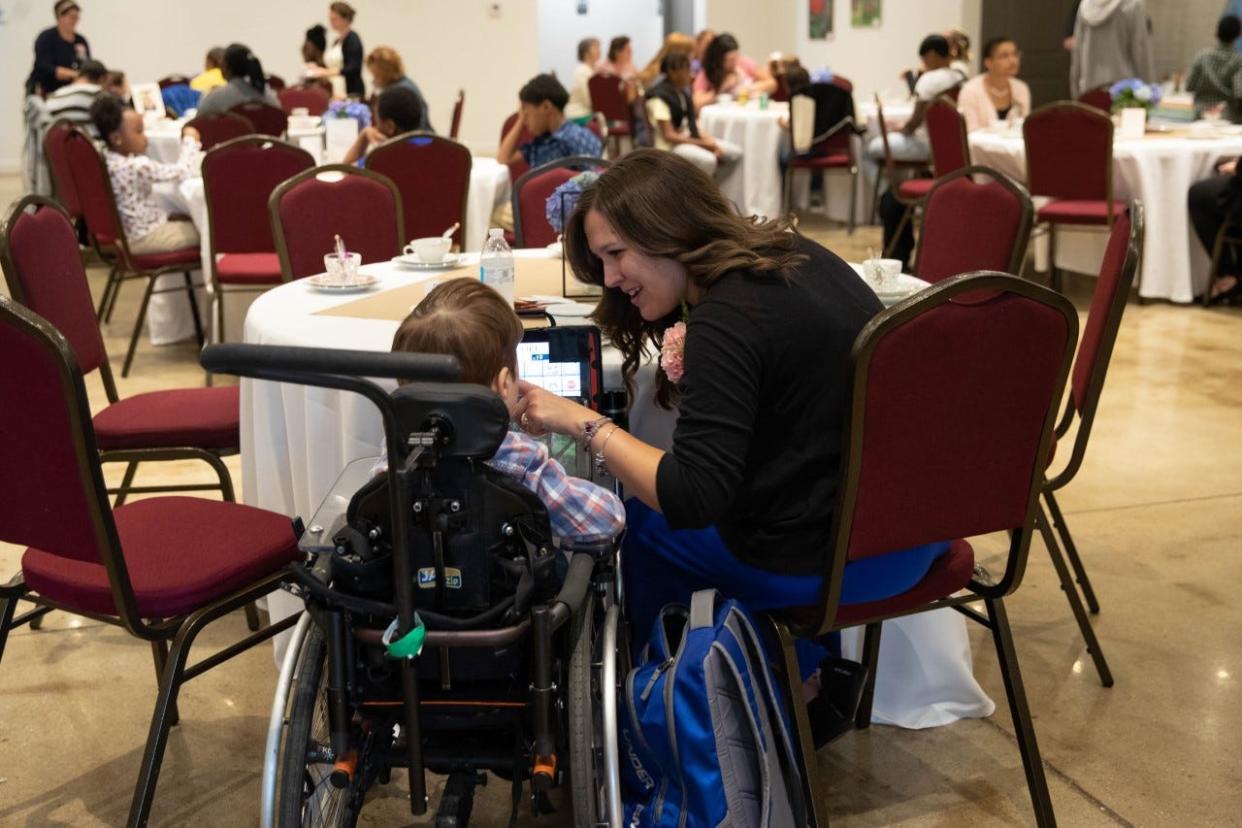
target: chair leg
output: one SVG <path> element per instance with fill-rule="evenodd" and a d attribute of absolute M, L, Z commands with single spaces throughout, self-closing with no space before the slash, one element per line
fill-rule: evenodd
<path fill-rule="evenodd" d="M 221 491 L 222 499 L 229 502 L 235 502 L 235 494 L 229 471 L 222 458 L 212 452 L 205 452 L 201 458 L 210 465 L 217 475 Z"/>
<path fill-rule="evenodd" d="M 869 217 L 869 224 L 874 225 L 878 222 L 878 201 L 880 194 L 880 188 L 882 175 L 878 170 L 873 187 L 870 216 Z"/>
<path fill-rule="evenodd" d="M 252 602 L 245 605 L 244 612 L 248 628 L 251 632 L 255 632 L 259 630 L 261 623 L 260 618 L 256 604 Z"/>
<path fill-rule="evenodd" d="M 118 489 L 114 504 L 114 508 L 120 507 L 125 501 L 132 486 L 138 463 L 137 461 L 129 461 L 127 465 L 122 481 Z"/>
<path fill-rule="evenodd" d="M 801 767 L 806 803 L 807 823 L 810 828 L 828 828 L 828 819 L 824 804 L 819 799 L 820 788 L 818 766 L 806 705 L 803 701 L 799 667 L 793 638 L 785 625 L 773 619 L 772 623 L 775 629 L 782 657 L 784 686 L 787 704 L 793 721 L 792 736 L 795 742 L 795 748 Z"/>
<path fill-rule="evenodd" d="M 1059 293 L 1062 292 L 1062 274 L 1056 263 L 1056 232 L 1055 225 L 1050 224 L 1048 228 L 1049 240 L 1049 284 L 1051 289 Z"/>
<path fill-rule="evenodd" d="M 1075 575 L 1075 579 L 1081 588 L 1083 597 L 1089 611 L 1093 614 L 1098 614 L 1100 609 L 1097 598 L 1071 535 L 1066 521 L 1052 492 L 1044 491 L 1044 497 L 1050 511 L 1051 522 L 1057 530 L 1062 542 L 1064 552 Z"/>
<path fill-rule="evenodd" d="M 1037 523 L 1066 597 L 1084 640 L 1088 651 L 1092 658 L 1103 687 L 1113 687 L 1114 681 L 1093 628 L 1087 615 L 1055 538 L 1041 509 L 1037 517 Z"/>
<path fill-rule="evenodd" d="M 882 627 L 880 623 L 866 625 L 861 660 L 868 670 L 868 674 L 855 720 L 855 727 L 860 730 L 870 727 L 878 666 L 878 658 Z"/>
<path fill-rule="evenodd" d="M 165 639 L 151 642 L 157 682 L 157 686 L 161 686 L 163 680 L 168 657 L 168 643 Z M 176 726 L 179 722 L 179 713 L 174 699 L 170 709 L 169 720 L 169 727 Z"/>
<path fill-rule="evenodd" d="M 1018 744 L 1022 758 L 1029 791 L 1036 816 L 1036 824 L 1042 828 L 1051 828 L 1057 824 L 1021 676 L 1011 630 L 1001 598 L 985 601 Z"/>
<path fill-rule="evenodd" d="M 884 257 L 891 257 L 896 244 L 900 238 L 907 224 L 912 220 L 913 210 L 913 206 L 907 206 L 904 212 L 901 220 L 893 236 L 885 247 L 883 253 Z"/>
<path fill-rule="evenodd" d="M 118 265 L 116 270 L 116 274 L 113 280 L 112 290 L 109 299 L 107 308 L 104 315 L 104 322 L 110 324 L 119 294 L 120 288 L 125 280 L 122 276 Z"/>
<path fill-rule="evenodd" d="M 856 228 L 856 216 L 858 181 L 858 167 L 852 167 L 850 171 L 850 199 L 847 234 L 852 236 Z"/>
<path fill-rule="evenodd" d="M 15 612 L 18 598 L 15 594 L 8 597 L 0 597 L 0 661 L 2 661 L 8 634 Z"/>
<path fill-rule="evenodd" d="M 104 289 L 100 297 L 97 310 L 97 320 L 101 322 L 105 321 L 105 316 L 110 306 L 110 301 L 116 282 L 117 268 L 114 266 L 110 268 L 108 276 L 106 280 Z"/>
<path fill-rule="evenodd" d="M 139 338 L 142 332 L 149 303 L 157 277 L 152 276 L 147 278 L 147 283 L 124 362 L 121 374 L 123 378 L 127 377 L 130 369 Z"/>
<path fill-rule="evenodd" d="M 187 270 L 183 273 L 194 326 L 197 344 L 201 351 L 204 345 L 204 336 L 202 322 L 197 303 L 196 291 L 191 272 Z"/>

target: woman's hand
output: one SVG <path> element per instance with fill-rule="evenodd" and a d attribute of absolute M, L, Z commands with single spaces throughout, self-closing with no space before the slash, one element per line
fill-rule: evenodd
<path fill-rule="evenodd" d="M 598 413 L 569 399 L 558 395 L 525 381 L 519 381 L 519 399 L 513 415 L 523 429 L 535 437 L 549 433 L 563 434 L 578 440 L 582 438 L 584 425 L 601 417 Z"/>
<path fill-rule="evenodd" d="M 196 127 L 189 126 L 184 126 L 182 132 L 182 138 L 190 138 L 201 143 L 201 135 Z"/>

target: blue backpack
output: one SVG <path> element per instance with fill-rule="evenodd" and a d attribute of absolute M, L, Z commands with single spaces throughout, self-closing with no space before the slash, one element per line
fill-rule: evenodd
<path fill-rule="evenodd" d="M 785 828 L 806 824 L 800 776 L 777 686 L 752 620 L 737 601 L 723 599 L 713 589 L 695 592 L 689 608 L 671 603 L 660 612 L 650 640 L 626 680 L 621 701 L 620 746 L 626 828 Z"/>

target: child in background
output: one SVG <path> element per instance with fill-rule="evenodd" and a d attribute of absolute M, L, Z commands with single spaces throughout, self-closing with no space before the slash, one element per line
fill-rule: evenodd
<path fill-rule="evenodd" d="M 501 142 L 497 157 L 503 164 L 523 160 L 532 168 L 569 156 L 585 156 L 600 157 L 603 142 L 587 128 L 566 119 L 564 111 L 569 98 L 568 92 L 552 74 L 541 74 L 529 81 L 519 92 L 519 116 Z M 524 127 L 536 137 L 522 147 L 517 146 Z"/>
<path fill-rule="evenodd" d="M 111 94 L 104 93 L 97 97 L 91 107 L 90 114 L 104 148 L 104 157 L 120 217 L 127 237 L 130 252 L 137 255 L 174 251 L 199 246 L 199 234 L 191 221 L 174 221 L 153 196 L 152 187 L 155 182 L 180 182 L 196 174 L 201 152 L 200 134 L 192 127 L 183 127 L 180 154 L 175 163 L 159 163 L 146 155 L 148 141 L 144 133 L 142 117 Z"/>
<path fill-rule="evenodd" d="M 511 305 L 495 291 L 475 279 L 458 278 L 444 282 L 432 290 L 405 319 L 394 336 L 393 351 L 453 355 L 462 366 L 459 381 L 488 386 L 504 400 L 511 414 L 520 400 L 516 350 L 522 336 L 522 326 Z M 551 458 L 546 444 L 522 431 L 510 430 L 488 465 L 526 486 L 538 496 L 548 510 L 552 532 L 556 537 L 580 542 L 615 538 L 624 527 L 625 509 L 615 494 L 591 482 L 569 476 L 559 462 Z M 382 460 L 376 470 L 385 468 Z"/>
<path fill-rule="evenodd" d="M 362 159 L 375 147 L 393 137 L 422 128 L 424 114 L 421 100 L 417 94 L 403 86 L 394 86 L 384 90 L 380 95 L 376 107 L 376 124 L 363 129 L 343 159 L 343 163 L 361 165 Z"/>

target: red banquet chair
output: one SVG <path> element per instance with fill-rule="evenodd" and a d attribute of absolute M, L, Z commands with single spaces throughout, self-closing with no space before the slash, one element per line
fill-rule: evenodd
<path fill-rule="evenodd" d="M 390 179 L 400 192 L 404 216 L 403 241 L 440 235 L 456 222 L 460 225 L 452 236 L 453 243 L 460 249 L 464 249 L 467 215 L 466 209 L 472 168 L 472 157 L 469 149 L 456 141 L 427 132 L 414 132 L 396 136 L 377 147 L 366 156 L 365 167 Z"/>
<path fill-rule="evenodd" d="M 817 763 L 801 689 L 793 636 L 813 637 L 854 626 L 865 626 L 863 654 L 871 673 L 855 725 L 869 727 L 882 621 L 951 606 L 991 630 L 1038 826 L 1056 825 L 1004 602 L 1021 582 L 1037 518 L 1043 459 L 1050 449 L 1054 416 L 1065 385 L 1077 331 L 1077 315 L 1070 301 L 1044 287 L 1003 274 L 979 273 L 951 278 L 879 314 L 861 331 L 852 351 L 852 391 L 843 439 L 840 481 L 818 606 L 772 616 L 782 648 L 788 700 L 793 713 L 814 826 L 828 824 L 819 793 Z M 843 605 L 839 595 L 846 563 L 883 556 L 889 552 L 946 540 L 951 544 L 919 584 L 893 598 Z M 999 576 L 978 568 L 969 538 L 1004 532 L 1010 541 Z M 910 429 L 910 411 L 920 411 L 920 428 Z M 984 611 L 969 606 L 982 602 Z"/>
<path fill-rule="evenodd" d="M 192 80 L 188 76 L 177 74 L 172 74 L 159 79 L 158 84 L 161 90 L 174 86 L 181 85 L 189 86 Z"/>
<path fill-rule="evenodd" d="M 511 196 L 516 246 L 523 248 L 543 247 L 556 241 L 558 235 L 546 219 L 546 200 L 559 186 L 585 170 L 602 171 L 610 165 L 606 160 L 587 156 L 570 156 L 541 166 L 525 173 L 515 182 Z"/>
<path fill-rule="evenodd" d="M 889 140 L 888 129 L 879 95 L 875 94 L 875 102 L 884 155 L 882 175 L 877 176 L 872 196 L 872 207 L 873 221 L 878 210 L 881 183 L 886 180 L 895 197 L 906 209 L 901 222 L 884 253 L 890 255 L 892 247 L 899 239 L 906 222 L 913 220 L 914 214 L 933 184 L 933 179 L 921 177 L 910 177 L 911 173 L 918 175 L 928 170 L 928 162 L 900 160 L 893 157 Z"/>
<path fill-rule="evenodd" d="M 0 468 L 14 471 L 0 476 L 0 540 L 25 547 L 20 572 L 0 588 L 0 658 L 9 632 L 56 608 L 119 626 L 151 644 L 160 688 L 129 816 L 129 825 L 146 826 L 169 730 L 178 720 L 177 701 L 182 684 L 293 625 L 293 616 L 269 626 L 188 667 L 189 650 L 204 627 L 278 588 L 286 567 L 300 557 L 291 523 L 287 517 L 240 504 L 180 496 L 151 498 L 113 508 L 108 505 L 83 379 L 68 342 L 44 319 L 5 298 L 0 298 L 0 399 Z M 16 617 L 17 601 L 34 602 L 36 608 Z"/>
<path fill-rule="evenodd" d="M 70 343 L 76 364 L 84 375 L 98 369 L 108 403 L 92 420 L 101 462 L 127 462 L 122 484 L 114 490 L 118 507 L 132 494 L 196 490 L 218 490 L 226 501 L 235 500 L 231 478 L 222 458 L 239 452 L 239 400 L 238 387 L 169 389 L 119 399 L 111 366 L 94 314 L 87 277 L 79 255 L 76 235 L 65 211 L 52 200 L 32 194 L 10 205 L 0 225 L 0 262 L 12 297 L 55 327 Z M 214 485 L 135 486 L 131 485 L 139 463 L 151 461 L 197 459 L 210 465 L 219 482 Z"/>
<path fill-rule="evenodd" d="M 531 168 L 524 160 L 510 162 L 505 159 L 500 159 L 509 166 L 511 181 L 515 181 Z M 517 112 L 508 116 L 503 124 L 500 137 L 502 141 L 519 117 Z M 524 127 L 520 135 L 517 147 L 519 149 L 533 141 L 534 135 Z"/>
<path fill-rule="evenodd" d="M 280 107 L 261 101 L 251 101 L 235 105 L 228 111 L 247 119 L 253 126 L 253 132 L 278 138 L 282 137 L 288 129 L 288 115 Z"/>
<path fill-rule="evenodd" d="M 789 115 L 790 144 L 793 150 L 786 168 L 784 192 L 784 212 L 789 213 L 792 194 L 792 176 L 798 170 L 824 173 L 835 170 L 848 172 L 850 180 L 850 198 L 848 232 L 853 233 L 856 221 L 857 180 L 859 168 L 854 139 L 858 132 L 854 119 L 854 104 L 851 94 L 839 85 L 831 83 L 813 83 L 802 88 L 790 98 Z"/>
<path fill-rule="evenodd" d="M 281 76 L 275 75 L 266 75 L 266 81 L 268 88 L 277 93 L 278 93 L 288 87 L 285 81 Z"/>
<path fill-rule="evenodd" d="M 224 297 L 226 293 L 262 291 L 282 281 L 282 270 L 268 213 L 268 199 L 280 183 L 314 166 L 314 159 L 308 152 L 291 144 L 267 137 L 250 135 L 219 144 L 205 155 L 201 166 L 209 224 L 208 258 L 216 341 L 225 341 Z"/>
<path fill-rule="evenodd" d="M 1124 201 L 1114 199 L 1112 178 L 1113 158 L 1113 126 L 1110 116 L 1093 107 L 1078 102 L 1058 102 L 1036 109 L 1025 119 L 1023 126 L 1027 171 L 1027 185 L 1032 197 L 1046 197 L 1052 199 L 1036 211 L 1036 223 L 1048 228 L 1050 283 L 1054 289 L 1061 289 L 1061 274 L 1056 265 L 1056 229 L 1059 225 L 1111 227 L 1113 220 L 1127 208 Z"/>
<path fill-rule="evenodd" d="M 78 131 L 77 125 L 66 119 L 58 119 L 48 126 L 43 139 L 44 157 L 48 165 L 55 198 L 74 221 L 82 218 L 82 208 L 69 166 L 66 147 L 66 142 L 70 133 Z"/>
<path fill-rule="evenodd" d="M 1042 494 L 1048 511 L 1041 513 L 1041 530 L 1062 586 L 1103 685 L 1113 686 L 1113 678 L 1073 582 L 1077 581 L 1090 613 L 1099 613 L 1099 604 L 1065 519 L 1054 494 L 1074 479 L 1083 461 L 1127 300 L 1141 260 L 1144 242 L 1144 212 L 1141 202 L 1135 201 L 1113 223 L 1070 379 L 1070 391 L 1054 436 L 1059 440 L 1066 440 L 1071 428 L 1077 425 L 1068 461 L 1060 471 L 1044 478 Z M 1056 529 L 1065 555 L 1052 534 L 1052 527 Z M 1065 558 L 1074 572 L 1072 580 Z"/>
<path fill-rule="evenodd" d="M 189 301 L 197 340 L 201 348 L 203 340 L 201 319 L 199 315 L 192 272 L 201 269 L 201 251 L 198 245 L 173 251 L 144 254 L 132 254 L 117 208 L 110 179 L 104 161 L 93 143 L 83 132 L 69 134 L 65 145 L 72 176 L 78 191 L 89 235 L 96 250 L 113 267 L 100 306 L 105 308 L 104 318 L 109 319 L 122 283 L 129 280 L 145 279 L 147 283 L 122 367 L 121 377 L 128 376 L 151 296 L 156 293 L 185 291 Z M 160 275 L 181 272 L 184 277 L 184 287 L 156 289 L 155 284 Z"/>
<path fill-rule="evenodd" d="M 449 137 L 454 141 L 458 140 L 464 105 L 464 90 L 459 90 L 453 108 L 451 117 Z"/>
<path fill-rule="evenodd" d="M 933 171 L 933 178 L 937 179 L 970 165 L 970 157 L 965 117 L 958 111 L 955 101 L 946 95 L 941 95 L 930 103 L 925 112 L 925 119 L 928 135 Z"/>
<path fill-rule="evenodd" d="M 254 125 L 246 118 L 232 112 L 226 112 L 216 116 L 199 116 L 189 121 L 186 126 L 193 127 L 200 133 L 202 147 L 205 152 L 222 143 L 243 136 L 253 134 L 257 131 Z"/>
<path fill-rule="evenodd" d="M 324 272 L 323 256 L 334 250 L 336 235 L 340 235 L 349 251 L 359 253 L 363 263 L 386 261 L 399 254 L 403 246 L 403 213 L 400 193 L 393 182 L 382 174 L 348 165 L 326 165 L 302 172 L 278 186 L 268 200 L 268 212 L 283 276 L 286 281 Z"/>
<path fill-rule="evenodd" d="M 1077 99 L 1078 102 L 1095 108 L 1107 114 L 1111 114 L 1112 106 L 1112 97 L 1109 89 L 1111 85 L 1104 85 L 1086 91 L 1079 95 Z"/>
<path fill-rule="evenodd" d="M 922 224 L 913 270 L 914 275 L 931 283 L 937 283 L 960 273 L 984 270 L 1020 275 L 1032 226 L 1034 209 L 1030 198 L 1023 187 L 1000 172 L 981 166 L 968 166 L 937 179 L 924 201 Z M 977 182 L 978 176 L 990 179 L 986 184 Z"/>
<path fill-rule="evenodd" d="M 588 79 L 588 88 L 591 101 L 596 112 L 603 116 L 607 128 L 608 140 L 612 147 L 613 157 L 621 155 L 621 138 L 633 136 L 633 112 L 626 100 L 623 79 L 616 75 L 605 73 L 597 73 Z"/>
<path fill-rule="evenodd" d="M 322 116 L 327 109 L 330 102 L 329 96 L 321 90 L 316 88 L 291 87 L 279 90 L 278 97 L 282 111 L 290 116 L 296 108 L 305 108 L 309 116 Z"/>

